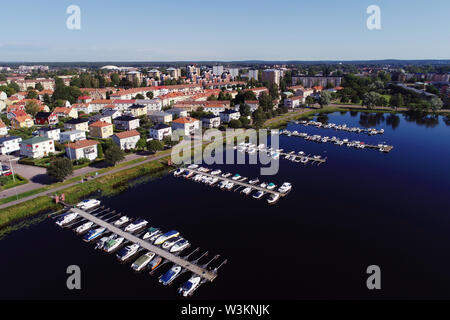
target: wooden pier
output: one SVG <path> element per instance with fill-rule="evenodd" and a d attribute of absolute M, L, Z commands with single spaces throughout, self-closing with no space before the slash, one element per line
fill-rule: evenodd
<path fill-rule="evenodd" d="M 287 193 L 281 193 L 275 190 L 270 190 L 266 188 L 261 187 L 257 184 L 253 185 L 242 181 L 233 180 L 232 178 L 226 178 L 219 175 L 214 175 L 200 171 L 194 169 L 184 168 L 187 172 L 188 171 L 210 177 L 217 178 L 220 180 L 232 183 L 233 183 L 240 186 L 253 188 L 251 189 L 255 190 L 262 191 L 266 193 L 269 193 L 278 195 L 279 197 L 283 197 L 287 195 Z"/>
<path fill-rule="evenodd" d="M 137 244 L 141 247 L 145 249 L 153 252 L 158 255 L 175 264 L 180 266 L 185 269 L 199 276 L 208 281 L 213 281 L 217 277 L 217 273 L 208 270 L 186 260 L 169 252 L 142 239 L 130 233 L 126 232 L 119 228 L 93 215 L 77 208 L 71 208 L 71 210 L 87 220 L 91 221 L 100 226 L 105 228 L 111 232 L 118 235 L 131 242 Z"/>

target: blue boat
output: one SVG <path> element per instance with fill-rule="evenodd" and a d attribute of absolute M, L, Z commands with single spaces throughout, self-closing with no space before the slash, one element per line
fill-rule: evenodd
<path fill-rule="evenodd" d="M 83 238 L 84 241 L 90 241 L 98 237 L 105 232 L 106 228 L 99 228 L 95 229 L 91 229 L 88 233 L 87 232 Z"/>
<path fill-rule="evenodd" d="M 161 277 L 158 281 L 164 285 L 167 285 L 171 283 L 174 279 L 181 271 L 182 268 L 181 267 L 176 265 L 169 270 L 163 275 Z"/>

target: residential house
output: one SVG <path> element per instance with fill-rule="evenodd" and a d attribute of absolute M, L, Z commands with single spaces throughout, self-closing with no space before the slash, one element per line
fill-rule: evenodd
<path fill-rule="evenodd" d="M 96 114 L 96 115 L 89 117 L 89 123 L 93 123 L 98 121 L 107 122 L 111 124 L 112 124 L 112 120 L 110 116 L 103 114 Z"/>
<path fill-rule="evenodd" d="M 131 116 L 125 115 L 118 117 L 113 120 L 114 124 L 118 130 L 133 130 L 139 127 L 140 121 L 139 119 Z"/>
<path fill-rule="evenodd" d="M 167 136 L 171 136 L 172 132 L 172 128 L 170 126 L 163 123 L 159 123 L 154 126 L 150 128 L 149 133 L 150 133 L 150 137 L 157 140 L 162 140 Z"/>
<path fill-rule="evenodd" d="M 70 141 L 68 142 L 73 142 L 86 139 L 86 131 L 80 130 L 71 130 L 69 131 L 61 132 L 60 135 L 60 140 L 59 138 L 60 143 L 64 143 Z"/>
<path fill-rule="evenodd" d="M 172 121 L 172 130 L 174 131 L 179 129 L 182 130 L 185 135 L 189 135 L 194 134 L 195 130 L 200 128 L 200 121 L 194 118 L 190 117 L 182 117 Z"/>
<path fill-rule="evenodd" d="M 81 112 L 85 114 L 89 114 L 93 112 L 93 109 L 91 104 L 89 103 L 76 103 L 71 106 L 77 110 L 77 113 L 79 113 Z"/>
<path fill-rule="evenodd" d="M 247 100 L 243 102 L 250 107 L 250 112 L 252 113 L 258 109 L 259 107 L 259 101 L 257 100 L 252 101 L 254 100 Z"/>
<path fill-rule="evenodd" d="M 118 133 L 117 133 L 112 136 L 112 140 L 123 150 L 128 150 L 135 149 L 136 145 L 140 138 L 140 133 L 136 130 L 131 130 L 129 131 L 125 131 Z"/>
<path fill-rule="evenodd" d="M 9 154 L 16 151 L 20 150 L 20 143 L 22 140 L 22 138 L 17 136 L 12 136 L 8 137 L 0 138 L 0 153 L 3 155 Z"/>
<path fill-rule="evenodd" d="M 44 157 L 49 155 L 55 152 L 54 142 L 51 138 L 37 136 L 30 139 L 25 140 L 20 142 L 20 155 L 35 159 Z"/>
<path fill-rule="evenodd" d="M 118 117 L 121 116 L 122 116 L 122 112 L 120 110 L 114 109 L 104 109 L 103 111 L 102 109 L 102 114 L 109 117 L 113 120 Z"/>
<path fill-rule="evenodd" d="M 149 117 L 151 121 L 158 123 L 168 123 L 172 121 L 172 115 L 171 113 L 167 113 L 163 111 L 152 111 L 148 113 L 148 117 Z"/>
<path fill-rule="evenodd" d="M 110 123 L 103 121 L 98 121 L 89 125 L 89 135 L 92 137 L 105 139 L 108 138 L 113 135 L 113 125 Z"/>
<path fill-rule="evenodd" d="M 87 159 L 91 161 L 96 159 L 98 154 L 97 146 L 100 142 L 93 140 L 88 140 L 81 140 L 71 143 L 66 144 L 66 154 L 69 159 L 74 160 Z"/>
<path fill-rule="evenodd" d="M 46 137 L 51 139 L 55 141 L 59 141 L 60 139 L 60 129 L 58 128 L 53 128 L 49 127 L 51 128 L 41 128 L 37 130 L 37 135 L 42 137 Z"/>
<path fill-rule="evenodd" d="M 38 112 L 35 116 L 35 120 L 36 124 L 42 125 L 46 124 L 53 125 L 58 123 L 58 117 L 56 113 L 54 112 Z"/>
<path fill-rule="evenodd" d="M 302 96 L 294 96 L 292 97 L 286 98 L 284 101 L 284 105 L 289 108 L 294 108 L 298 107 L 302 104 L 305 103 L 305 98 Z"/>
<path fill-rule="evenodd" d="M 0 119 L 0 136 L 4 136 L 8 134 L 8 129 L 4 122 Z"/>
<path fill-rule="evenodd" d="M 240 112 L 235 110 L 228 109 L 220 113 L 220 118 L 221 122 L 227 123 L 231 121 L 232 120 L 238 120 L 240 117 Z"/>
<path fill-rule="evenodd" d="M 162 107 L 162 103 L 160 99 L 136 99 L 136 104 L 143 105 L 147 107 L 147 112 L 150 111 L 161 111 Z"/>
<path fill-rule="evenodd" d="M 67 130 L 76 130 L 89 131 L 89 125 L 88 127 L 89 122 L 88 119 L 83 118 L 79 118 L 77 119 L 71 119 L 65 122 L 64 124 L 64 128 Z"/>
<path fill-rule="evenodd" d="M 187 117 L 188 115 L 188 111 L 180 108 L 172 108 L 167 110 L 164 112 L 172 114 L 172 119 L 176 117 Z"/>
<path fill-rule="evenodd" d="M 28 128 L 32 127 L 34 124 L 34 122 L 30 115 L 26 115 L 24 116 L 18 116 L 12 119 L 11 120 L 11 127 L 15 129 Z"/>
<path fill-rule="evenodd" d="M 57 114 L 58 118 L 64 118 L 68 117 L 73 118 L 78 118 L 78 112 L 76 108 L 70 107 L 56 107 L 53 112 Z"/>
<path fill-rule="evenodd" d="M 215 115 L 213 114 L 209 114 L 211 115 L 207 115 L 201 118 L 202 124 L 203 127 L 208 128 L 216 128 L 220 126 L 221 121 L 220 116 Z"/>
<path fill-rule="evenodd" d="M 147 108 L 145 105 L 135 104 L 134 104 L 129 107 L 127 112 L 132 116 L 137 117 L 139 117 L 147 114 Z"/>

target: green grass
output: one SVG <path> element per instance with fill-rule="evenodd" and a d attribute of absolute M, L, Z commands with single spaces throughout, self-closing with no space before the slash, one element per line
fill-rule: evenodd
<path fill-rule="evenodd" d="M 0 177 L 0 190 L 4 190 L 12 188 L 18 186 L 28 183 L 28 180 L 20 175 L 14 174 L 14 178 L 13 179 L 13 175 L 8 176 L 4 176 Z"/>

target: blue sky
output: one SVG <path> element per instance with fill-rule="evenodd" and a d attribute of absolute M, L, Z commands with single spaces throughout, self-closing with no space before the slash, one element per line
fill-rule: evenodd
<path fill-rule="evenodd" d="M 169 61 L 192 60 L 302 60 L 409 59 L 450 59 L 450 0 L 321 0 L 230 0 L 226 1 L 206 0 L 130 0 L 126 1 L 104 0 L 59 0 L 7 1 L 2 6 L 0 49 L 0 61 Z M 366 26 L 366 7 L 374 4 L 381 7 L 381 30 L 369 31 Z M 81 30 L 70 30 L 66 28 L 67 13 L 66 8 L 73 3 L 81 8 Z"/>

